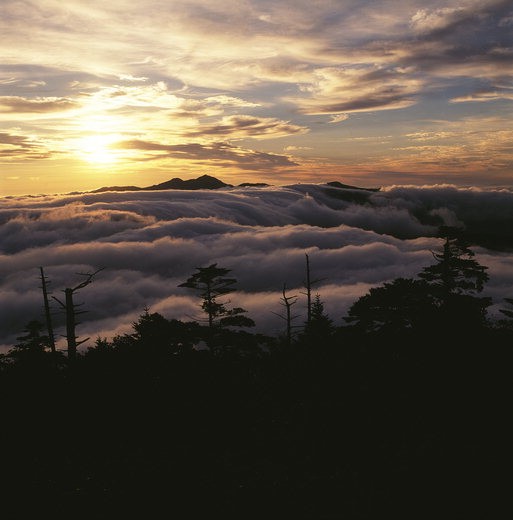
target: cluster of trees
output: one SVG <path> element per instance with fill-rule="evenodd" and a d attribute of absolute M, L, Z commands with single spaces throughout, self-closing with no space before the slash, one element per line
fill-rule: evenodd
<path fill-rule="evenodd" d="M 441 250 L 433 253 L 434 262 L 413 279 L 400 278 L 372 289 L 351 306 L 343 326 L 336 326 L 326 312 L 320 295 L 314 295 L 308 266 L 305 287 L 309 311 L 303 326 L 293 328 L 295 297 L 283 289 L 282 307 L 286 331 L 280 338 L 249 332 L 254 324 L 245 310 L 227 301 L 237 285 L 229 270 L 214 264 L 199 268 L 180 286 L 198 295 L 204 319 L 184 322 L 146 311 L 133 324 L 133 331 L 108 340 L 99 338 L 93 346 L 72 358 L 51 348 L 48 327 L 34 320 L 0 364 L 0 393 L 4 402 L 0 445 L 3 449 L 4 509 L 14 496 L 17 513 L 35 503 L 41 513 L 77 515 L 77 510 L 89 518 L 111 518 L 130 513 L 153 517 L 160 509 L 190 518 L 213 516 L 308 518 L 470 518 L 504 518 L 512 514 L 507 475 L 511 464 L 511 377 L 513 334 L 513 299 L 506 299 L 503 322 L 491 322 L 486 315 L 492 300 L 480 295 L 489 276 L 468 247 L 451 234 L 446 236 Z M 76 344 L 76 332 L 67 327 Z M 68 299 L 68 312 L 75 308 Z M 89 284 L 94 274 L 84 276 Z"/>
<path fill-rule="evenodd" d="M 492 303 L 491 298 L 480 296 L 488 277 L 487 268 L 478 263 L 469 247 L 451 229 L 444 229 L 444 243 L 440 251 L 433 253 L 434 263 L 424 268 L 416 278 L 399 278 L 372 289 L 353 304 L 344 319 L 347 325 L 362 333 L 399 333 L 412 330 L 422 333 L 435 327 L 445 333 L 471 331 L 488 327 L 513 328 L 513 298 L 505 298 L 506 308 L 500 310 L 506 318 L 490 322 L 486 311 Z M 243 355 L 250 347 L 266 351 L 270 343 L 290 345 L 294 342 L 317 341 L 322 342 L 340 331 L 326 313 L 320 295 L 312 296 L 313 285 L 319 281 L 311 279 L 309 258 L 306 254 L 306 275 L 307 317 L 303 325 L 295 326 L 294 321 L 298 316 L 292 310 L 299 297 L 288 294 L 284 284 L 281 302 L 283 313 L 275 313 L 286 322 L 285 331 L 282 338 L 274 338 L 261 334 L 250 334 L 241 330 L 256 325 L 243 307 L 231 307 L 224 297 L 234 292 L 237 280 L 230 275 L 231 270 L 215 264 L 198 268 L 180 287 L 192 290 L 199 296 L 205 318 L 186 323 L 167 319 L 146 309 L 137 322 L 133 323 L 134 334 L 115 337 L 111 342 L 98 337 L 95 348 L 120 345 L 125 346 L 130 342 L 161 343 L 173 350 L 177 348 L 191 348 L 200 343 L 216 353 L 223 349 L 232 351 L 238 347 Z M 46 326 L 37 320 L 29 322 L 23 335 L 3 360 L 39 359 L 50 351 L 54 359 L 64 359 L 56 350 L 47 297 L 46 278 L 41 267 L 41 278 L 45 304 Z M 90 338 L 78 341 L 75 330 L 77 315 L 81 313 L 73 301 L 73 294 L 92 282 L 97 272 L 81 274 L 86 278 L 75 287 L 66 289 L 66 303 L 54 298 L 66 312 L 67 359 L 72 363 L 77 355 L 77 346 Z"/>

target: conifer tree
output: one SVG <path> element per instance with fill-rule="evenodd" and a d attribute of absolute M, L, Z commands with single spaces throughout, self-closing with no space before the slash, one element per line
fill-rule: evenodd
<path fill-rule="evenodd" d="M 492 303 L 490 298 L 477 296 L 483 289 L 489 278 L 486 272 L 487 267 L 480 264 L 475 259 L 474 254 L 462 240 L 450 232 L 446 232 L 444 245 L 441 252 L 433 252 L 435 264 L 425 267 L 418 276 L 429 285 L 429 292 L 437 309 L 442 312 L 441 317 L 446 321 L 458 322 L 464 320 L 471 324 L 482 324 L 486 317 L 486 308 Z"/>
<path fill-rule="evenodd" d="M 314 337 L 324 338 L 330 335 L 334 332 L 335 328 L 333 324 L 333 320 L 325 313 L 324 306 L 319 294 L 316 294 L 312 303 L 310 321 L 305 324 L 305 332 L 307 336 Z"/>
<path fill-rule="evenodd" d="M 202 267 L 196 268 L 197 272 L 192 275 L 183 283 L 178 286 L 188 288 L 197 291 L 202 299 L 201 307 L 203 311 L 207 316 L 208 326 L 212 328 L 217 326 L 221 327 L 230 326 L 249 327 L 254 326 L 254 321 L 244 315 L 247 311 L 240 307 L 229 309 L 225 306 L 230 302 L 221 302 L 218 298 L 231 293 L 235 290 L 234 286 L 238 280 L 227 276 L 231 271 L 230 269 L 217 267 L 217 262 L 206 267 Z"/>
<path fill-rule="evenodd" d="M 44 359 L 46 352 L 46 348 L 48 345 L 48 337 L 43 334 L 44 325 L 40 322 L 36 320 L 31 320 L 25 327 L 23 336 L 16 337 L 18 342 L 8 353 L 8 358 L 15 360 L 16 362 L 27 363 L 38 363 Z"/>

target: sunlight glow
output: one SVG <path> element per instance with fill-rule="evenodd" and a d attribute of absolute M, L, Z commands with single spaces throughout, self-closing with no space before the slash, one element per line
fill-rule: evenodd
<path fill-rule="evenodd" d="M 93 164 L 111 164 L 119 161 L 120 157 L 120 151 L 113 148 L 111 146 L 114 142 L 119 141 L 122 137 L 118 134 L 108 134 L 106 135 L 99 134 L 95 135 L 89 135 L 74 141 L 74 145 L 73 147 L 77 156 L 86 161 Z"/>

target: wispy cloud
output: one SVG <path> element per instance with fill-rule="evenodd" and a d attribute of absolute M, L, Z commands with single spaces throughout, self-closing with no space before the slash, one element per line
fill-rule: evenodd
<path fill-rule="evenodd" d="M 234 146 L 224 142 L 218 142 L 209 144 L 193 143 L 171 145 L 138 140 L 117 142 L 115 147 L 126 150 L 135 150 L 146 152 L 145 159 L 154 160 L 169 157 L 179 160 L 191 160 L 214 164 L 220 167 L 230 167 L 237 164 L 241 169 L 254 170 L 267 169 L 275 167 L 293 166 L 297 165 L 286 156 L 250 150 Z"/>
<path fill-rule="evenodd" d="M 17 96 L 0 96 L 0 113 L 46 113 L 66 111 L 79 107 L 79 104 L 69 99 L 52 97 L 46 98 L 25 98 Z"/>
<path fill-rule="evenodd" d="M 451 102 L 455 103 L 472 102 L 486 102 L 500 100 L 502 99 L 507 100 L 513 100 L 513 86 L 511 90 L 483 90 L 474 92 L 469 94 L 456 97 L 452 98 Z"/>
<path fill-rule="evenodd" d="M 331 68 L 317 69 L 314 74 L 315 81 L 301 88 L 307 96 L 288 98 L 298 105 L 301 112 L 311 114 L 335 114 L 338 119 L 340 113 L 344 113 L 395 109 L 408 107 L 415 103 L 414 96 L 419 90 L 421 81 L 414 77 L 406 75 L 403 71 L 377 67 L 366 67 L 362 68 Z"/>
<path fill-rule="evenodd" d="M 29 137 L 10 133 L 0 132 L 0 157 L 5 160 L 14 159 L 34 159 L 49 158 L 51 154 L 50 150 L 42 143 Z"/>
<path fill-rule="evenodd" d="M 197 130 L 185 134 L 190 137 L 209 136 L 226 136 L 232 139 L 241 139 L 249 137 L 257 139 L 265 139 L 281 137 L 289 135 L 300 134 L 308 132 L 308 128 L 292 124 L 287 121 L 283 121 L 273 118 L 261 118 L 253 116 L 241 115 L 225 116 L 220 122 L 212 124 L 199 126 Z"/>

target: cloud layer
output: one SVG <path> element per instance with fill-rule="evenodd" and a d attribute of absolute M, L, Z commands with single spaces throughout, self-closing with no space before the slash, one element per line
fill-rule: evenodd
<path fill-rule="evenodd" d="M 477 243 L 474 247 L 480 261 L 490 267 L 491 279 L 486 291 L 500 304 L 501 297 L 513 295 L 513 258 L 510 231 L 513 224 L 513 193 L 508 190 L 459 189 L 452 186 L 412 187 L 397 186 L 376 192 L 336 188 L 326 185 L 301 184 L 284 187 L 248 188 L 229 188 L 213 191 L 108 192 L 71 195 L 3 198 L 0 213 L 0 286 L 0 344 L 12 344 L 30 319 L 41 318 L 42 305 L 38 267 L 43 266 L 52 283 L 53 294 L 58 297 L 64 288 L 76 285 L 82 278 L 75 273 L 93 272 L 103 266 L 94 282 L 79 293 L 78 298 L 89 312 L 82 315 L 81 336 L 111 336 L 117 332 L 125 332 L 146 306 L 171 318 L 187 319 L 200 316 L 199 301 L 186 290 L 178 287 L 196 268 L 215 262 L 230 269 L 238 281 L 239 292 L 231 296 L 233 302 L 248 309 L 260 329 L 279 333 L 284 324 L 271 311 L 278 312 L 280 292 L 285 282 L 291 293 L 300 296 L 296 309 L 302 315 L 305 303 L 301 295 L 305 271 L 305 253 L 309 254 L 314 278 L 320 280 L 316 287 L 335 321 L 340 324 L 349 305 L 371 287 L 400 276 L 413 276 L 433 261 L 431 252 L 441 245 L 435 233 L 440 224 L 464 226 Z M 55 318 L 61 334 L 63 316 L 58 314 Z"/>

